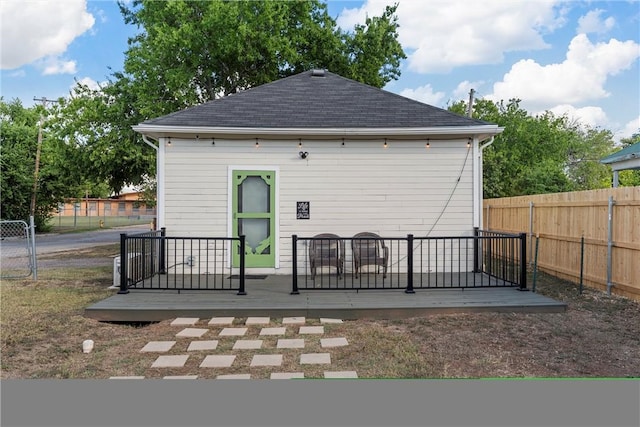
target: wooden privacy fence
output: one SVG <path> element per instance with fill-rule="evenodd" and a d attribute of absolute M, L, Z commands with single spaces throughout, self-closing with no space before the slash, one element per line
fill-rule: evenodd
<path fill-rule="evenodd" d="M 535 237 L 539 236 L 538 259 L 538 268 L 552 275 L 575 282 L 580 280 L 582 266 L 584 285 L 640 300 L 640 186 L 587 191 L 525 196 L 484 200 L 483 229 L 512 233 L 525 232 L 528 238 L 528 259 L 531 266 L 535 256 Z"/>

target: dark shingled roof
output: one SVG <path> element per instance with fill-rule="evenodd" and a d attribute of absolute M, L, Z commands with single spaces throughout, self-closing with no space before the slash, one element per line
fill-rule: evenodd
<path fill-rule="evenodd" d="M 459 115 L 345 78 L 331 72 L 314 70 L 301 73 L 161 117 L 145 121 L 140 125 L 194 127 L 271 128 L 419 128 L 481 126 L 489 123 Z"/>

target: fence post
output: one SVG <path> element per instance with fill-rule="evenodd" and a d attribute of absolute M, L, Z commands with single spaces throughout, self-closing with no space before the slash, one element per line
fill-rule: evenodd
<path fill-rule="evenodd" d="M 127 267 L 128 263 L 126 246 L 127 242 L 127 237 L 126 233 L 121 233 L 120 236 L 120 289 L 117 294 L 128 294 L 129 292 L 127 284 Z"/>
<path fill-rule="evenodd" d="M 474 227 L 474 249 L 473 247 L 474 255 L 474 260 L 473 269 L 474 273 L 478 273 L 479 271 L 479 253 L 480 255 L 479 241 L 478 236 L 479 238 L 479 227 Z"/>
<path fill-rule="evenodd" d="M 246 251 L 245 244 L 245 235 L 239 235 L 240 243 L 240 277 L 239 290 L 237 295 L 246 295 L 245 286 L 245 249 Z"/>
<path fill-rule="evenodd" d="M 526 244 L 527 240 L 526 237 L 526 233 L 520 233 L 520 285 L 519 290 L 527 290 L 527 267 L 526 255 L 527 257 Z"/>
<path fill-rule="evenodd" d="M 580 274 L 579 289 L 579 293 L 582 294 L 583 292 L 583 281 L 584 261 L 584 235 L 582 235 L 581 238 L 581 244 L 580 265 Z"/>
<path fill-rule="evenodd" d="M 529 249 L 529 254 L 533 253 L 532 252 L 533 244 L 533 223 L 534 205 L 533 201 L 529 201 L 529 240 L 530 244 Z M 532 262 L 530 258 L 529 263 L 530 266 Z"/>
<path fill-rule="evenodd" d="M 30 217 L 30 228 L 29 232 L 30 234 L 31 254 L 32 260 L 31 258 L 33 273 L 33 279 L 37 281 L 37 255 L 36 251 L 35 230 L 35 226 L 34 217 L 32 214 Z"/>
<path fill-rule="evenodd" d="M 414 238 L 413 234 L 408 234 L 407 237 L 407 287 L 405 293 L 411 294 L 415 293 L 413 286 L 413 238 Z"/>
<path fill-rule="evenodd" d="M 291 295 L 298 295 L 299 293 L 298 285 L 297 280 L 297 239 L 298 241 L 297 235 L 293 234 L 292 237 L 292 256 L 293 260 L 292 269 L 292 290 Z"/>
<path fill-rule="evenodd" d="M 166 242 L 165 238 L 166 236 L 166 228 L 162 227 L 160 230 L 160 234 L 161 238 L 160 237 L 159 258 L 159 274 L 166 274 L 166 262 L 165 258 L 166 254 L 166 250 L 165 246 Z"/>
<path fill-rule="evenodd" d="M 614 203 L 613 196 L 609 196 L 608 205 L 608 226 L 607 249 L 607 294 L 611 296 L 612 280 L 612 261 L 613 239 L 613 209 Z"/>

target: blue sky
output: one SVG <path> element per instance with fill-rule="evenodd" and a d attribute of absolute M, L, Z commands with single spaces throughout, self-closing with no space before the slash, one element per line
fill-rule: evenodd
<path fill-rule="evenodd" d="M 389 83 L 384 89 L 442 108 L 459 99 L 468 99 L 469 89 L 475 89 L 477 96 L 495 100 L 520 98 L 523 107 L 533 114 L 548 110 L 569 116 L 589 125 L 612 130 L 617 138 L 629 136 L 640 129 L 640 1 L 489 0 L 398 0 L 399 39 L 408 57 L 403 63 L 401 79 Z M 18 97 L 26 107 L 34 104 L 33 98 L 67 96 L 75 81 L 96 84 L 105 81 L 112 71 L 121 71 L 128 38 L 137 32 L 135 27 L 125 25 L 115 2 L 108 0 L 3 0 L 0 4 L 1 67 L 0 78 L 0 95 L 7 101 Z M 365 1 L 328 1 L 329 12 L 345 30 L 363 22 L 366 16 L 378 15 L 390 1 L 369 0 Z"/>

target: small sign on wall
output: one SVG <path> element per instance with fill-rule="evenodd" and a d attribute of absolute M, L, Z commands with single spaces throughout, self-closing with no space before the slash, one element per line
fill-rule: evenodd
<path fill-rule="evenodd" d="M 310 219 L 310 202 L 306 201 L 301 202 L 300 201 L 296 202 L 296 218 L 299 219 Z"/>

